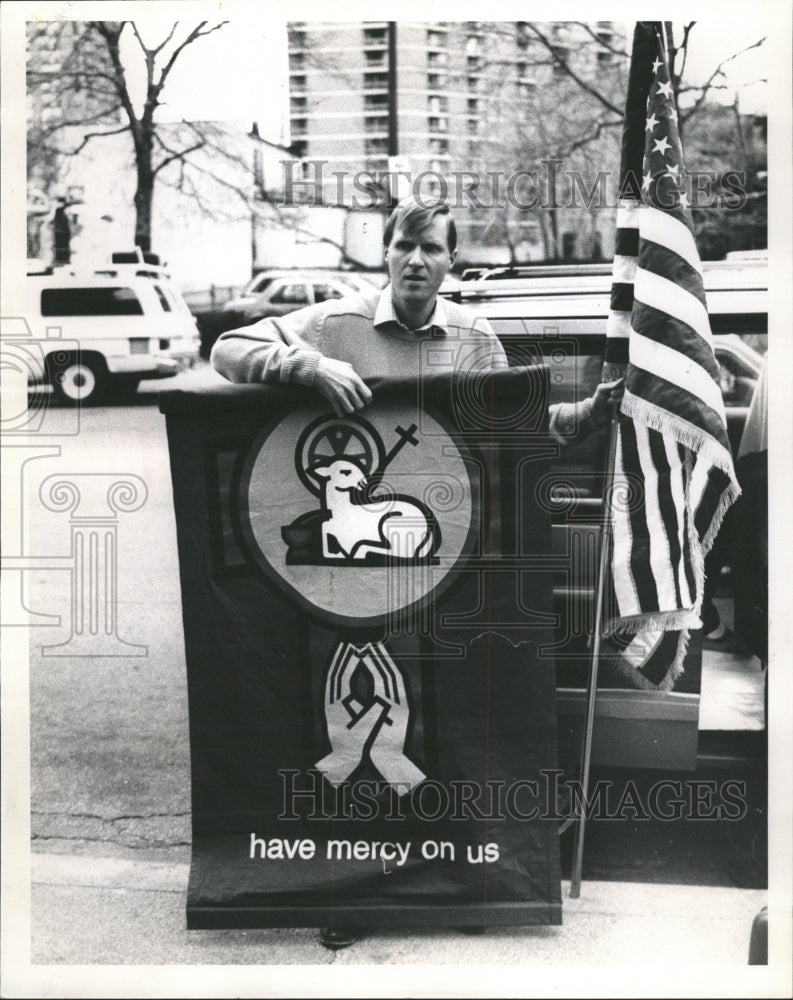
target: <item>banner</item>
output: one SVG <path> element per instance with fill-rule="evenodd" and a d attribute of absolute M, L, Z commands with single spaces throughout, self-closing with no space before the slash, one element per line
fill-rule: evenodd
<path fill-rule="evenodd" d="M 549 517 L 534 489 L 555 450 L 547 438 L 547 369 L 538 366 L 461 378 L 439 376 L 416 382 L 370 382 L 375 402 L 353 416 L 338 419 L 313 392 L 277 386 L 226 386 L 202 393 L 168 392 L 161 397 L 168 427 L 181 574 L 192 754 L 193 846 L 186 919 L 190 928 L 402 924 L 464 925 L 561 923 L 553 660 L 539 657 L 553 626 Z"/>

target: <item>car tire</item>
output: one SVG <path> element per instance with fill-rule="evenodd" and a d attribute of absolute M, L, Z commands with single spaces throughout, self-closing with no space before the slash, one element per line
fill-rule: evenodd
<path fill-rule="evenodd" d="M 52 357 L 49 362 L 49 375 L 54 394 L 59 400 L 68 405 L 85 405 L 93 403 L 100 398 L 105 387 L 107 378 L 106 368 L 102 359 L 95 355 L 79 355 L 69 354 L 64 357 Z"/>

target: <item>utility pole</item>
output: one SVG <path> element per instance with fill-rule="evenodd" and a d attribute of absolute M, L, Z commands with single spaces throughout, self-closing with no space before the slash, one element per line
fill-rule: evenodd
<path fill-rule="evenodd" d="M 388 24 L 388 105 L 389 109 L 388 124 L 388 150 L 389 164 L 393 163 L 395 158 L 399 155 L 398 114 L 397 89 L 398 85 L 397 54 L 397 23 L 391 20 Z M 397 202 L 397 196 L 398 184 L 396 178 L 389 185 L 389 192 L 387 200 L 387 211 L 391 213 Z"/>

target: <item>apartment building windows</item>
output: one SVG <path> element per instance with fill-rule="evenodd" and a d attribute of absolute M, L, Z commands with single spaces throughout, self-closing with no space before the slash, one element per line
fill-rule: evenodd
<path fill-rule="evenodd" d="M 428 47 L 435 48 L 444 48 L 447 44 L 447 37 L 446 32 L 435 29 L 428 29 L 426 37 Z"/>
<path fill-rule="evenodd" d="M 444 73 L 431 73 L 433 72 L 427 74 L 427 88 L 430 90 L 437 90 L 446 88 L 448 84 L 448 76 Z"/>
<path fill-rule="evenodd" d="M 303 29 L 289 27 L 288 32 L 288 44 L 290 49 L 305 49 L 307 40 L 306 33 Z"/>
<path fill-rule="evenodd" d="M 290 78 L 290 91 L 294 94 L 304 91 L 306 87 L 306 79 L 305 75 L 297 75 Z"/>
<path fill-rule="evenodd" d="M 383 157 L 388 155 L 388 138 L 374 138 L 366 137 L 364 145 L 364 152 L 367 157 Z"/>
<path fill-rule="evenodd" d="M 381 45 L 384 46 L 387 44 L 387 28 L 381 26 L 364 28 L 363 35 L 364 45 L 368 47 Z"/>
<path fill-rule="evenodd" d="M 293 96 L 290 97 L 290 113 L 295 114 L 302 115 L 306 113 L 307 109 L 307 98 L 304 96 Z"/>
<path fill-rule="evenodd" d="M 428 128 L 431 133 L 444 133 L 448 131 L 448 118 L 444 117 L 429 116 L 428 119 Z"/>
<path fill-rule="evenodd" d="M 448 139 L 444 138 L 438 138 L 434 137 L 430 139 L 430 152 L 437 155 L 448 155 L 449 149 Z"/>
<path fill-rule="evenodd" d="M 477 115 L 479 112 L 479 100 L 476 98 L 467 98 L 467 110 L 469 115 Z"/>
<path fill-rule="evenodd" d="M 387 65 L 387 53 L 383 50 L 366 50 L 364 54 L 366 69 L 381 68 L 385 68 Z"/>
<path fill-rule="evenodd" d="M 305 55 L 301 52 L 289 52 L 289 67 L 290 73 L 297 72 L 301 72 L 305 70 Z"/>
<path fill-rule="evenodd" d="M 467 55 L 466 60 L 466 65 L 467 73 L 471 74 L 480 73 L 483 65 L 481 57 L 478 55 Z"/>
<path fill-rule="evenodd" d="M 387 110 L 389 106 L 388 98 L 388 94 L 364 94 L 364 109 L 368 111 L 379 110 Z"/>
<path fill-rule="evenodd" d="M 388 75 L 385 73 L 367 73 L 364 73 L 364 90 L 376 90 L 380 89 L 387 90 L 388 86 Z"/>
<path fill-rule="evenodd" d="M 439 96 L 430 96 L 428 99 L 428 110 L 430 114 L 437 115 L 443 113 L 448 112 L 449 106 L 448 98 Z"/>
<path fill-rule="evenodd" d="M 364 120 L 364 130 L 366 134 L 386 134 L 388 130 L 387 119 L 384 117 L 377 117 L 367 116 Z"/>
<path fill-rule="evenodd" d="M 443 51 L 439 52 L 433 51 L 429 51 L 427 54 L 427 66 L 431 69 L 438 69 L 446 67 L 448 61 L 448 57 L 447 53 Z"/>

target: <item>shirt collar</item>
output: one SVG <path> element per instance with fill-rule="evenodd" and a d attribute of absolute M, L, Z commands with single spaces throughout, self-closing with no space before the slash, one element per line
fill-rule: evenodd
<path fill-rule="evenodd" d="M 399 319 L 394 308 L 392 296 L 392 287 L 390 283 L 385 286 L 380 294 L 376 307 L 373 324 L 376 328 L 391 323 L 395 323 L 404 330 L 409 330 Z M 442 331 L 444 335 L 448 334 L 448 316 L 445 301 L 439 296 L 437 296 L 434 310 L 425 324 L 413 331 L 407 331 L 413 333 L 423 332 L 434 328 Z"/>

